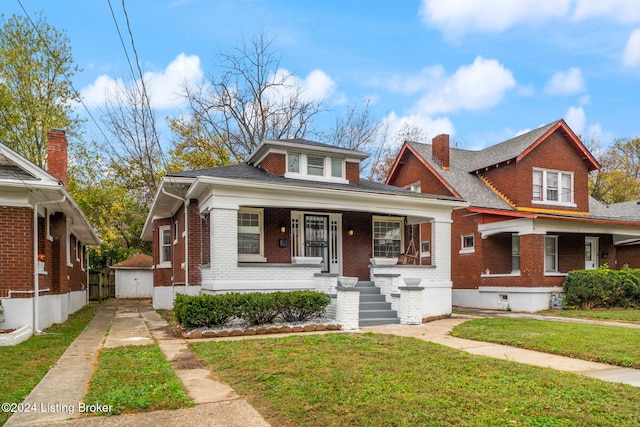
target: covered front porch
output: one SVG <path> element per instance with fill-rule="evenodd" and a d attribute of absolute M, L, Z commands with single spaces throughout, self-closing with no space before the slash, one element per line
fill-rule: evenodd
<path fill-rule="evenodd" d="M 568 273 L 573 270 L 596 269 L 606 264 L 611 268 L 618 269 L 624 265 L 618 259 L 617 253 L 620 243 L 640 234 L 640 228 L 608 223 L 601 221 L 581 221 L 538 219 L 526 218 L 479 225 L 478 229 L 481 235 L 477 269 L 477 291 L 456 291 L 455 302 L 469 303 L 472 298 L 476 307 L 520 311 L 535 311 L 552 308 L 562 296 L 562 287 Z"/>

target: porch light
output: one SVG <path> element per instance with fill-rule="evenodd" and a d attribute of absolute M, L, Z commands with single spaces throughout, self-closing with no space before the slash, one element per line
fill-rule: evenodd
<path fill-rule="evenodd" d="M 354 228 L 350 226 L 349 228 L 348 226 L 348 234 L 349 236 L 353 236 L 354 234 Z"/>
<path fill-rule="evenodd" d="M 280 231 L 283 235 L 286 231 L 286 228 L 284 224 L 281 224 L 280 227 Z"/>

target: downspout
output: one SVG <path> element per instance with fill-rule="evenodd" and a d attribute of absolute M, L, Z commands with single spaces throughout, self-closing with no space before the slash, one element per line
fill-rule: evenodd
<path fill-rule="evenodd" d="M 39 283 L 38 260 L 38 207 L 42 205 L 49 204 L 63 203 L 67 199 L 64 195 L 61 200 L 54 201 L 36 202 L 33 206 L 33 256 L 34 282 L 33 321 L 34 323 L 33 328 L 34 334 L 38 334 L 43 333 L 38 327 L 39 316 L 38 314 L 39 306 Z"/>
<path fill-rule="evenodd" d="M 161 192 L 166 195 L 181 201 L 184 205 L 185 230 L 184 234 L 185 244 L 185 287 L 189 287 L 189 268 L 188 245 L 188 207 L 189 203 L 188 199 L 184 199 L 176 195 L 170 193 L 165 190 L 166 189 L 162 187 Z"/>

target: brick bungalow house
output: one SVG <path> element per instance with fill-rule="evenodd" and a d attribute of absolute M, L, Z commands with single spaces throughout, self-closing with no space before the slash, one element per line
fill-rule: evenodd
<path fill-rule="evenodd" d="M 562 119 L 478 152 L 450 147 L 449 135 L 437 135 L 430 144 L 405 142 L 387 180 L 387 184 L 416 189 L 421 192 L 466 199 L 471 206 L 454 211 L 451 239 L 453 302 L 455 306 L 522 311 L 534 311 L 549 308 L 553 296 L 560 293 L 566 274 L 571 270 L 596 268 L 605 263 L 616 269 L 626 264 L 640 268 L 640 211 L 637 204 L 606 207 L 590 197 L 588 189 L 588 174 L 600 168 L 599 164 Z M 420 230 L 422 247 L 434 246 L 427 230 Z M 422 257 L 423 264 L 429 262 L 429 257 Z"/>
<path fill-rule="evenodd" d="M 405 277 L 423 278 L 423 317 L 447 315 L 451 311 L 450 240 L 451 211 L 466 204 L 455 196 L 422 194 L 360 178 L 360 163 L 368 154 L 300 139 L 263 141 L 244 164 L 170 174 L 163 179 L 144 227 L 142 239 L 153 241 L 154 271 L 154 308 L 172 308 L 175 293 L 221 293 L 235 291 L 264 291 L 314 289 L 334 294 L 339 276 L 357 277 L 361 281 L 372 281 L 382 289 L 388 302 Z M 426 223 L 438 247 L 429 266 L 395 264 L 411 243 L 405 225 Z"/>
<path fill-rule="evenodd" d="M 87 304 L 87 246 L 99 243 L 86 218 L 65 187 L 67 180 L 67 140 L 63 130 L 53 130 L 48 133 L 48 171 L 43 170 L 0 142 L 0 299 L 4 312 L 4 322 L 0 323 L 1 329 L 29 328 L 29 335 L 53 324 L 64 322 L 70 314 Z"/>

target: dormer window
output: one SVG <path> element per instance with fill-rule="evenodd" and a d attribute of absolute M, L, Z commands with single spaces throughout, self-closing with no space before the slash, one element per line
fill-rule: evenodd
<path fill-rule="evenodd" d="M 287 168 L 286 177 L 321 181 L 328 181 L 346 183 L 345 177 L 346 173 L 345 167 L 346 163 L 345 159 L 319 155 L 315 154 L 288 152 L 286 156 L 287 158 Z"/>
<path fill-rule="evenodd" d="M 532 198 L 534 203 L 541 203 L 574 206 L 573 191 L 573 173 L 569 172 L 557 171 L 541 169 L 533 169 L 533 189 Z"/>
<path fill-rule="evenodd" d="M 324 176 L 324 163 L 325 159 L 322 157 L 317 157 L 307 156 L 307 174 L 315 176 Z"/>

